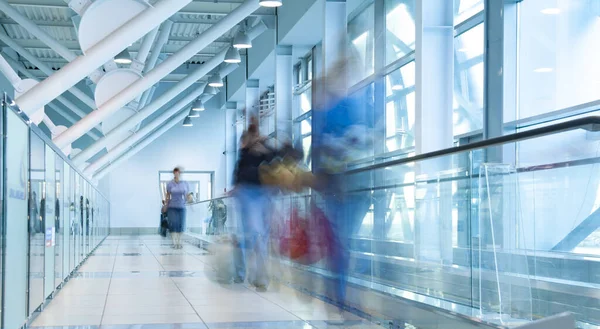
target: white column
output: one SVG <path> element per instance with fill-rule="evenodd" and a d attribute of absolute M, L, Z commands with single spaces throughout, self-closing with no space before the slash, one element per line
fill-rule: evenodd
<path fill-rule="evenodd" d="M 453 146 L 453 111 L 454 23 L 453 2 L 445 0 L 422 0 L 416 2 L 416 47 L 415 51 L 416 79 L 415 89 L 416 93 L 415 134 L 416 153 L 421 154 L 451 147 Z M 416 220 L 416 259 L 430 260 L 438 262 L 452 262 L 452 190 L 449 184 L 435 183 L 436 179 L 445 177 L 442 171 L 451 169 L 451 162 L 449 156 L 420 162 L 416 168 L 415 175 L 428 183 L 417 184 L 418 194 Z"/>
<path fill-rule="evenodd" d="M 259 80 L 254 79 L 250 79 L 246 81 L 246 90 L 245 88 L 246 95 L 245 99 L 246 109 L 246 122 L 247 126 L 249 125 L 251 116 L 255 116 L 259 120 L 259 103 L 260 93 L 259 84 Z"/>
<path fill-rule="evenodd" d="M 292 46 L 276 46 L 275 73 L 275 81 L 276 131 L 276 138 L 281 141 L 289 140 L 292 143 L 293 109 L 292 105 L 293 81 L 293 69 Z"/>

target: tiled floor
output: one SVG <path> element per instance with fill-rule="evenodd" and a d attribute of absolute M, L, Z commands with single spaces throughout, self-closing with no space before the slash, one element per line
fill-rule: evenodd
<path fill-rule="evenodd" d="M 274 286 L 264 293 L 257 293 L 247 285 L 221 284 L 216 281 L 210 255 L 196 247 L 188 245 L 182 250 L 175 250 L 170 247 L 169 241 L 156 236 L 131 237 L 126 235 L 108 238 L 87 261 L 33 323 L 32 327 L 52 327 L 97 329 L 102 328 L 194 329 L 217 328 L 382 328 L 351 314 L 343 314 L 343 322 L 333 306 L 284 286 Z"/>

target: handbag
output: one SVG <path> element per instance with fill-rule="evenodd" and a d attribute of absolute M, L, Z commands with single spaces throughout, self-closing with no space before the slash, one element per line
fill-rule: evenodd
<path fill-rule="evenodd" d="M 305 188 L 314 186 L 314 175 L 309 171 L 300 167 L 296 161 L 289 157 L 284 157 L 283 159 L 277 158 L 269 163 L 264 163 L 259 166 L 259 178 L 262 184 L 265 185 L 274 186 L 286 191 L 300 192 Z"/>
<path fill-rule="evenodd" d="M 311 205 L 310 211 L 307 217 L 301 217 L 297 208 L 292 209 L 289 220 L 285 221 L 279 232 L 279 251 L 280 255 L 284 256 L 300 264 L 307 265 L 313 265 L 329 255 L 333 234 L 330 224 L 323 211 L 314 205 Z"/>

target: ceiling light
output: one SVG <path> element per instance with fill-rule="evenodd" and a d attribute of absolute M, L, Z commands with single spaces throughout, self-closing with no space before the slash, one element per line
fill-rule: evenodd
<path fill-rule="evenodd" d="M 278 7 L 282 6 L 282 0 L 260 0 L 259 2 L 260 6 L 267 7 Z"/>
<path fill-rule="evenodd" d="M 559 8 L 546 8 L 542 10 L 541 11 L 542 14 L 551 15 L 556 15 L 561 13 L 559 12 L 561 12 Z"/>
<path fill-rule="evenodd" d="M 183 122 L 183 126 L 186 127 L 192 127 L 193 125 L 192 121 L 190 117 L 186 117 Z"/>
<path fill-rule="evenodd" d="M 212 87 L 216 87 L 219 88 L 224 86 L 221 76 L 218 72 L 210 77 L 208 81 L 208 85 Z"/>
<path fill-rule="evenodd" d="M 195 111 L 192 109 L 190 109 L 190 111 L 188 115 L 188 118 L 195 118 L 200 117 L 200 114 L 196 111 Z"/>
<path fill-rule="evenodd" d="M 240 49 L 252 48 L 252 44 L 250 39 L 244 31 L 239 31 L 234 38 L 233 45 L 233 47 Z"/>
<path fill-rule="evenodd" d="M 534 69 L 534 72 L 537 73 L 548 73 L 553 72 L 553 68 L 546 67 L 542 67 L 540 68 Z"/>
<path fill-rule="evenodd" d="M 241 57 L 239 51 L 234 47 L 230 47 L 227 52 L 225 56 L 224 62 L 227 63 L 232 63 L 234 64 L 241 63 Z"/>
<path fill-rule="evenodd" d="M 206 85 L 206 86 L 203 93 L 209 95 L 214 95 L 218 94 L 219 91 L 216 88 L 209 85 Z"/>
<path fill-rule="evenodd" d="M 192 110 L 200 112 L 200 111 L 204 111 L 205 109 L 203 102 L 202 103 L 201 99 L 197 99 L 193 104 L 192 106 Z"/>
<path fill-rule="evenodd" d="M 118 64 L 131 64 L 132 62 L 131 56 L 128 50 L 126 49 L 125 49 L 119 53 L 114 59 L 114 62 Z"/>

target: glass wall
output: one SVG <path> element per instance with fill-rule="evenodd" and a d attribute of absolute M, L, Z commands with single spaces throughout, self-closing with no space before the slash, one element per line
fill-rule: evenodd
<path fill-rule="evenodd" d="M 518 21 L 519 27 L 518 50 L 519 97 L 516 118 L 522 119 L 544 114 L 586 103 L 599 100 L 600 77 L 600 63 L 596 60 L 600 45 L 597 41 L 600 37 L 599 5 L 597 1 L 583 0 L 530 0 L 519 3 L 520 15 Z"/>
<path fill-rule="evenodd" d="M 311 168 L 312 164 L 312 156 L 311 152 L 312 140 L 312 80 L 314 67 L 312 51 L 306 55 L 295 65 L 293 74 L 295 83 L 293 97 L 293 142 L 296 147 L 302 149 L 304 153 L 304 164 L 307 168 Z"/>
<path fill-rule="evenodd" d="M 2 198 L 3 228 L 2 237 L 5 241 L 2 267 L 3 273 L 2 298 L 11 302 L 5 303 L 2 312 L 2 327 L 8 329 L 18 329 L 27 324 L 32 315 L 40 309 L 81 263 L 98 245 L 108 233 L 109 221 L 109 203 L 90 182 L 85 179 L 72 166 L 70 162 L 35 125 L 29 123 L 29 119 L 19 110 L 9 106 L 9 102 L 2 100 L 2 106 L 3 136 L 5 136 L 2 146 L 3 172 L 7 173 L 2 182 L 6 196 Z"/>
<path fill-rule="evenodd" d="M 374 73 L 375 65 L 375 21 L 374 4 L 370 4 L 361 12 L 355 17 L 350 19 L 348 25 L 348 37 L 350 41 L 350 45 L 349 54 L 359 58 L 360 64 L 358 68 L 358 72 L 352 72 L 349 76 L 349 81 L 350 85 L 354 84 L 364 79 Z"/>

